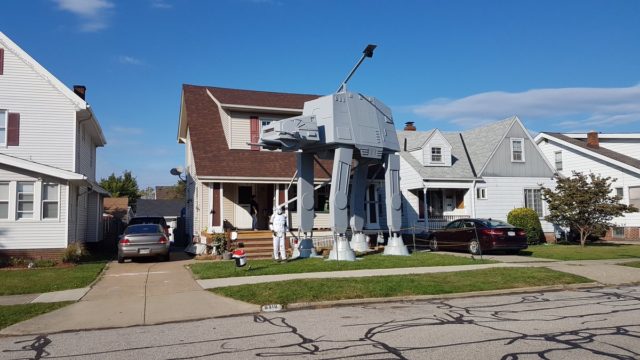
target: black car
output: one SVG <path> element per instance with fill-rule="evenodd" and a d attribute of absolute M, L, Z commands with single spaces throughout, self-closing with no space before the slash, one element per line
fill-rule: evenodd
<path fill-rule="evenodd" d="M 489 251 L 496 250 L 503 250 L 509 253 L 516 253 L 528 247 L 526 233 L 524 229 L 515 227 L 503 221 L 490 219 L 460 219 L 448 223 L 443 229 L 435 231 L 430 235 L 429 247 L 432 251 L 441 250 L 466 250 L 473 254 L 478 254 Z"/>

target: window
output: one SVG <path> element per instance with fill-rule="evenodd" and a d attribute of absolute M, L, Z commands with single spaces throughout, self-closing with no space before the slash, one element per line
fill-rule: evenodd
<path fill-rule="evenodd" d="M 629 205 L 632 205 L 638 208 L 640 208 L 640 187 L 629 187 Z"/>
<path fill-rule="evenodd" d="M 326 185 L 321 187 L 315 191 L 315 212 L 329 212 L 330 185 Z"/>
<path fill-rule="evenodd" d="M 46 183 L 42 185 L 42 219 L 58 219 L 59 190 L 59 184 L 48 184 Z"/>
<path fill-rule="evenodd" d="M 439 162 L 437 163 L 443 162 L 442 159 L 442 148 L 438 147 L 432 147 L 431 150 L 431 162 Z"/>
<path fill-rule="evenodd" d="M 539 217 L 543 217 L 542 199 L 541 190 L 539 189 L 524 189 L 524 203 L 526 208 L 530 208 L 536 211 Z"/>
<path fill-rule="evenodd" d="M 511 161 L 514 162 L 524 162 L 525 158 L 524 155 L 524 139 L 520 138 L 511 138 Z"/>
<path fill-rule="evenodd" d="M 6 183 L 0 183 L 0 219 L 8 219 L 9 213 L 9 183 L 4 182 Z"/>
<path fill-rule="evenodd" d="M 17 219 L 33 219 L 34 203 L 34 182 L 17 182 Z"/>
<path fill-rule="evenodd" d="M 485 188 L 477 188 L 477 199 L 487 199 L 487 189 Z"/>
<path fill-rule="evenodd" d="M 625 236 L 625 228 L 623 227 L 614 227 L 613 230 L 613 237 L 616 238 L 624 238 Z"/>
<path fill-rule="evenodd" d="M 375 184 L 369 184 L 367 191 L 365 202 L 368 215 L 368 220 L 369 224 L 376 224 L 378 221 L 377 211 L 376 204 L 376 188 Z"/>
<path fill-rule="evenodd" d="M 563 170 L 562 155 L 562 151 L 559 151 L 555 152 L 555 164 L 556 170 L 560 171 Z"/>
<path fill-rule="evenodd" d="M 0 146 L 6 146 L 7 142 L 7 112 L 4 110 L 0 110 Z"/>
<path fill-rule="evenodd" d="M 616 187 L 615 189 L 616 197 L 617 195 L 620 199 L 620 202 L 624 197 L 624 192 L 622 187 Z"/>

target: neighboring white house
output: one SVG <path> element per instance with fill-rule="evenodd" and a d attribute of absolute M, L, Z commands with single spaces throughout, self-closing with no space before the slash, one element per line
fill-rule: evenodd
<path fill-rule="evenodd" d="M 571 176 L 573 171 L 596 174 L 616 178 L 611 192 L 622 197 L 622 203 L 634 205 L 640 209 L 640 133 L 622 134 L 600 134 L 596 132 L 573 134 L 566 134 L 547 132 L 542 132 L 536 136 L 535 140 L 539 147 L 550 162 L 554 164 L 557 172 L 564 176 Z M 617 226 L 607 232 L 605 239 L 615 239 L 636 240 L 640 239 L 640 213 L 632 213 L 613 220 Z"/>
<path fill-rule="evenodd" d="M 552 239 L 554 230 L 553 225 L 543 220 L 547 210 L 541 196 L 541 186 L 553 187 L 554 169 L 541 152 L 519 119 L 514 117 L 463 132 L 442 132 L 437 129 L 425 132 L 405 131 L 399 132 L 401 150 L 401 187 L 405 201 L 403 209 L 403 222 L 405 227 L 436 229 L 457 218 L 476 217 L 506 220 L 507 215 L 513 208 L 526 207 L 534 209 L 539 215 L 546 237 Z"/>
<path fill-rule="evenodd" d="M 105 145 L 106 141 L 99 124 L 90 107 L 84 99 L 85 88 L 81 86 L 74 87 L 74 92 L 68 88 L 0 31 L 0 256 L 39 257 L 56 257 L 72 242 L 99 242 L 102 237 L 102 198 L 108 193 L 95 182 L 96 164 L 96 147 Z"/>

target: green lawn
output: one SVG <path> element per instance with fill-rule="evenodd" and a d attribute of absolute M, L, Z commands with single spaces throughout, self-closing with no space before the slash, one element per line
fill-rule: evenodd
<path fill-rule="evenodd" d="M 207 279 L 246 276 L 268 275 L 294 273 L 337 271 L 368 269 L 422 267 L 479 264 L 493 263 L 493 261 L 466 258 L 448 255 L 422 252 L 415 253 L 410 256 L 385 256 L 378 254 L 365 256 L 358 260 L 352 262 L 340 261 L 328 261 L 316 258 L 295 260 L 284 263 L 275 263 L 271 260 L 249 260 L 247 265 L 251 265 L 251 269 L 244 268 L 236 269 L 234 261 L 219 261 L 193 264 L 190 267 L 197 279 Z"/>
<path fill-rule="evenodd" d="M 105 265 L 104 261 L 95 263 L 81 264 L 76 266 L 65 268 L 22 269 L 16 270 L 0 270 L 0 295 L 11 295 L 49 292 L 84 287 L 92 283 L 101 272 Z"/>
<path fill-rule="evenodd" d="M 73 302 L 57 302 L 55 303 L 35 303 L 4 306 L 0 306 L 0 329 L 4 328 L 11 325 L 45 313 L 52 311 L 72 303 Z"/>
<path fill-rule="evenodd" d="M 211 291 L 221 295 L 256 304 L 284 304 L 349 299 L 377 298 L 418 295 L 434 295 L 466 292 L 564 284 L 587 283 L 593 280 L 544 268 L 493 268 L 489 269 L 417 275 L 389 276 L 359 278 L 313 279 L 245 285 L 213 289 Z"/>
<path fill-rule="evenodd" d="M 640 268 L 640 261 L 632 261 L 634 262 L 629 262 L 618 264 L 621 265 L 627 266 L 631 267 Z"/>
<path fill-rule="evenodd" d="M 616 259 L 640 258 L 640 245 L 597 244 L 589 244 L 583 248 L 579 245 L 541 245 L 529 246 L 528 249 L 521 251 L 519 255 L 529 255 L 533 257 L 554 259 L 559 260 L 585 260 Z"/>

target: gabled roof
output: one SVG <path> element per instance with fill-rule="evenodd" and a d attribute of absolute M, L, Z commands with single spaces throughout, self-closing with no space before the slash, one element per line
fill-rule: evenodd
<path fill-rule="evenodd" d="M 314 95 L 303 95 L 215 88 L 191 85 L 183 85 L 181 117 L 181 122 L 186 120 L 185 129 L 188 125 L 195 166 L 198 178 L 203 179 L 209 178 L 234 180 L 241 178 L 254 179 L 258 178 L 274 180 L 279 179 L 289 179 L 294 175 L 296 168 L 295 154 L 282 152 L 260 151 L 254 151 L 238 149 L 229 149 L 223 130 L 219 105 L 207 93 L 222 95 L 224 100 L 248 105 L 279 107 L 295 107 L 301 114 L 304 102 L 319 97 Z M 323 169 L 316 164 L 315 176 L 319 179 L 329 177 Z M 324 168 L 330 172 L 331 168 L 330 162 L 322 162 Z M 258 108 L 252 111 L 259 114 L 265 111 Z M 242 94 L 246 94 L 247 98 L 243 101 Z"/>
<path fill-rule="evenodd" d="M 27 53 L 23 50 L 3 33 L 0 30 L 0 42 L 5 48 L 14 54 L 33 69 L 38 74 L 42 77 L 61 93 L 67 97 L 72 104 L 76 106 L 77 110 L 83 110 L 87 108 L 87 103 L 83 100 L 54 76 Z"/>
<path fill-rule="evenodd" d="M 31 68 L 57 91 L 67 98 L 76 109 L 76 111 L 81 112 L 83 117 L 91 119 L 96 134 L 100 142 L 97 146 L 104 146 L 106 142 L 102 129 L 90 105 L 76 94 L 27 53 L 23 50 L 8 37 L 0 31 L 0 44 L 4 48 L 12 53 Z"/>
<path fill-rule="evenodd" d="M 418 159 L 409 153 L 403 151 L 399 153 L 418 173 L 424 179 L 454 179 L 471 180 L 475 178 L 473 169 L 465 151 L 463 143 L 459 133 L 445 133 L 442 134 L 452 147 L 452 164 L 450 167 L 446 166 L 423 166 Z M 408 139 L 413 138 L 414 143 L 421 141 L 423 145 L 425 141 L 417 140 L 421 136 L 431 136 L 433 131 L 424 132 L 410 131 L 399 131 L 397 132 L 401 145 L 406 137 Z"/>
<path fill-rule="evenodd" d="M 536 143 L 540 143 L 544 139 L 552 140 L 575 150 L 584 154 L 592 156 L 610 163 L 627 169 L 640 174 L 640 160 L 603 147 L 595 148 L 588 147 L 585 141 L 573 138 L 560 133 L 550 132 L 541 132 L 535 139 Z"/>
<path fill-rule="evenodd" d="M 473 129 L 467 130 L 462 132 L 469 156 L 478 174 L 481 174 L 481 171 L 486 165 L 509 130 L 517 120 L 516 116 Z"/>
<path fill-rule="evenodd" d="M 318 98 L 319 95 L 283 93 L 262 91 L 234 89 L 215 87 L 207 87 L 210 93 L 220 102 L 223 107 L 236 105 L 264 108 L 289 109 L 297 110 L 301 112 L 304 102 Z"/>
<path fill-rule="evenodd" d="M 136 203 L 136 216 L 180 216 L 181 210 L 185 205 L 184 200 L 166 200 L 144 199 L 138 199 Z"/>

